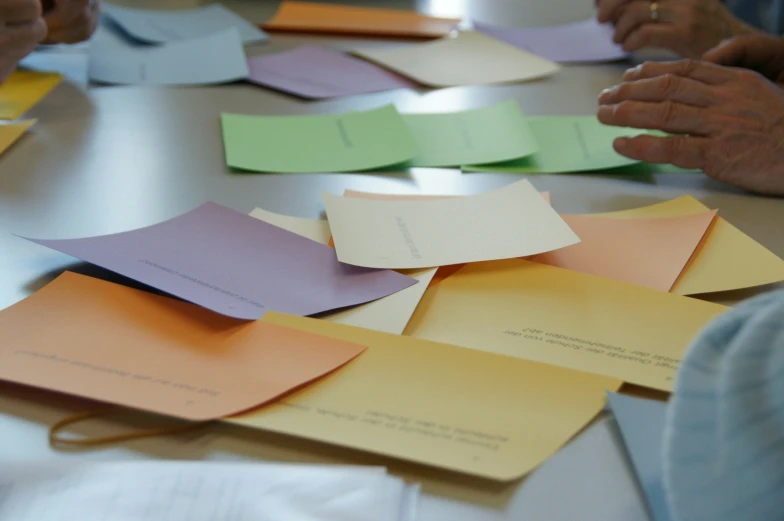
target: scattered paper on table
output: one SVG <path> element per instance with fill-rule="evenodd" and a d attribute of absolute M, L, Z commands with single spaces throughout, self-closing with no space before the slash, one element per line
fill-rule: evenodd
<path fill-rule="evenodd" d="M 203 85 L 227 83 L 247 78 L 249 74 L 248 66 L 241 38 L 236 28 L 224 31 L 200 38 L 176 42 L 161 46 L 131 46 L 111 48 L 94 46 L 90 47 L 89 76 L 94 81 L 111 84 L 160 85 Z"/>
<path fill-rule="evenodd" d="M 704 325 L 727 309 L 723 306 L 600 277 L 519 259 L 469 264 L 427 291 L 404 333 L 415 337 L 493 352 L 620 379 L 630 383 L 671 392 L 674 376 L 684 351 Z"/>
<path fill-rule="evenodd" d="M 197 39 L 230 29 L 237 29 L 243 43 L 255 43 L 267 41 L 268 36 L 253 24 L 221 4 L 217 3 L 194 9 L 164 10 L 155 10 L 126 7 L 109 4 L 102 5 L 102 10 L 129 35 L 140 41 L 148 43 L 170 43 Z"/>
<path fill-rule="evenodd" d="M 614 151 L 612 144 L 615 138 L 645 134 L 644 130 L 610 126 L 601 124 L 594 116 L 541 116 L 526 118 L 540 149 L 536 153 L 524 158 L 502 163 L 465 166 L 464 171 L 487 172 L 534 173 L 556 173 L 583 172 L 610 169 L 637 163 L 638 161 L 624 157 Z"/>
<path fill-rule="evenodd" d="M 416 279 L 418 283 L 394 294 L 372 302 L 329 314 L 320 318 L 327 321 L 394 334 L 402 334 L 411 317 L 435 274 L 437 268 L 427 268 L 415 270 L 403 270 L 403 274 Z"/>
<path fill-rule="evenodd" d="M 290 116 L 257 116 L 222 113 L 222 125 L 227 164 L 232 167 L 263 172 L 298 173 L 343 172 L 369 170 L 402 163 L 410 160 L 418 154 L 418 149 L 403 119 L 392 104 L 378 109 L 334 115 Z"/>
<path fill-rule="evenodd" d="M 329 244 L 331 238 L 331 234 L 328 221 L 324 219 L 312 219 L 296 217 L 272 212 L 256 207 L 249 215 L 254 218 L 258 219 L 270 224 L 325 245 Z"/>
<path fill-rule="evenodd" d="M 214 311 L 234 318 L 256 320 L 269 309 L 294 314 L 309 315 L 375 300 L 411 286 L 415 280 L 391 271 L 369 270 L 339 263 L 333 249 L 249 216 L 214 203 L 207 203 L 192 211 L 159 224 L 127 232 L 89 238 L 52 240 L 27 239 L 110 270 Z"/>
<path fill-rule="evenodd" d="M 681 295 L 689 295 L 742 289 L 784 281 L 784 261 L 725 220 L 717 217 L 671 291 Z M 640 208 L 593 215 L 617 218 L 664 218 L 702 213 L 710 209 L 691 196 L 687 195 L 676 199 Z"/>
<path fill-rule="evenodd" d="M 524 28 L 492 25 L 483 23 L 474 23 L 474 30 L 534 54 L 553 61 L 562 63 L 603 62 L 625 59 L 630 55 L 623 50 L 622 46 L 613 42 L 614 28 L 612 24 L 600 24 L 594 17 L 578 22 L 555 26 Z"/>
<path fill-rule="evenodd" d="M 250 57 L 248 61 L 251 74 L 248 81 L 308 99 L 322 99 L 407 88 L 414 88 L 419 85 L 404 77 L 361 59 L 329 49 L 312 46 L 303 46 L 292 50 Z"/>
<path fill-rule="evenodd" d="M 0 124 L 0 154 L 4 153 L 7 150 L 23 136 L 31 126 L 35 124 L 38 120 L 27 120 L 13 123 Z"/>
<path fill-rule="evenodd" d="M 632 397 L 610 392 L 607 397 L 625 445 L 626 450 L 646 499 L 653 521 L 671 521 L 669 505 L 663 483 L 663 442 L 667 404 L 663 402 Z"/>
<path fill-rule="evenodd" d="M 530 155 L 536 152 L 539 147 L 518 104 L 514 99 L 505 102 L 482 108 L 450 113 L 407 114 L 403 116 L 421 152 L 410 164 L 416 167 L 457 167 L 466 164 L 505 161 Z"/>
<path fill-rule="evenodd" d="M 553 74 L 559 70 L 559 65 L 477 32 L 469 31 L 462 31 L 455 36 L 444 38 L 431 42 L 402 46 L 362 48 L 352 50 L 354 54 L 399 73 L 425 85 L 433 87 L 446 87 L 520 82 L 537 79 Z"/>
<path fill-rule="evenodd" d="M 531 260 L 537 262 L 644 286 L 661 291 L 669 292 L 705 235 L 716 215 L 716 211 L 708 211 L 697 214 L 667 218 L 629 219 L 615 219 L 607 217 L 572 215 L 562 215 L 563 219 L 582 241 L 578 244 L 535 256 Z"/>
<path fill-rule="evenodd" d="M 368 346 L 361 356 L 329 377 L 266 408 L 226 420 L 233 423 L 370 452 L 495 480 L 509 481 L 523 476 L 545 460 L 576 434 L 601 411 L 606 400 L 602 389 L 616 390 L 621 382 L 617 380 L 498 355 L 322 321 L 269 313 L 261 320 Z"/>
<path fill-rule="evenodd" d="M 228 521 L 273 519 L 335 521 L 414 521 L 401 518 L 400 514 L 412 494 L 417 501 L 417 488 L 385 473 L 383 468 L 368 468 L 345 466 L 177 461 L 149 461 L 84 463 L 56 462 L 5 463 L 0 471 L 0 521 L 59 521 L 66 519 L 85 521 L 126 520 L 165 521 L 221 520 Z"/>
<path fill-rule="evenodd" d="M 421 268 L 527 256 L 576 244 L 580 240 L 526 179 L 486 193 L 472 196 L 425 200 L 371 200 L 339 196 L 327 193 L 323 194 L 327 216 L 339 259 L 343 262 L 358 266 L 402 269 Z"/>
<path fill-rule="evenodd" d="M 303 2 L 284 0 L 275 15 L 262 26 L 270 31 L 377 36 L 386 36 L 424 38 L 435 38 L 447 35 L 458 26 L 459 20 L 450 18 L 435 18 L 412 11 L 343 5 Z"/>
<path fill-rule="evenodd" d="M 0 312 L 0 379 L 7 381 L 190 420 L 211 420 L 257 407 L 335 370 L 361 353 L 365 347 L 259 321 L 242 322 L 218 315 L 188 303 L 69 272 L 65 273 L 28 298 Z"/>
<path fill-rule="evenodd" d="M 20 117 L 49 93 L 62 79 L 61 74 L 50 72 L 40 72 L 28 70 L 15 70 L 7 80 L 0 85 L 0 119 L 12 120 Z"/>

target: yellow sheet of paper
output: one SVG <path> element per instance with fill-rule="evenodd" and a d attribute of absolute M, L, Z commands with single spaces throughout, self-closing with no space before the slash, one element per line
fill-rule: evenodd
<path fill-rule="evenodd" d="M 32 71 L 26 70 L 16 70 L 0 87 L 0 119 L 10 120 L 18 118 L 43 98 L 62 80 L 62 76 L 56 73 Z"/>
<path fill-rule="evenodd" d="M 372 200 L 323 194 L 326 211 L 340 261 L 359 266 L 396 269 L 433 267 L 471 262 L 528 256 L 564 247 L 579 242 L 578 238 L 560 217 L 526 179 L 483 194 L 451 198 L 420 200 Z"/>
<path fill-rule="evenodd" d="M 472 31 L 462 31 L 453 37 L 447 37 L 431 42 L 402 46 L 364 48 L 353 50 L 355 54 L 430 87 L 447 87 L 467 85 L 481 85 L 527 81 L 554 74 L 560 67 L 555 63 L 480 33 Z"/>
<path fill-rule="evenodd" d="M 333 313 L 320 317 L 327 321 L 394 334 L 402 334 L 404 330 L 436 272 L 437 268 L 427 268 L 415 270 L 399 270 L 403 274 L 416 279 L 420 282 L 405 289 L 381 299 Z"/>
<path fill-rule="evenodd" d="M 618 380 L 473 350 L 299 317 L 268 312 L 261 321 L 369 346 L 363 355 L 329 377 L 268 407 L 228 420 L 233 423 L 329 443 L 491 479 L 505 481 L 519 478 L 540 464 L 583 428 L 604 406 L 603 390 L 618 388 Z"/>
<path fill-rule="evenodd" d="M 410 336 L 504 354 L 621 379 L 627 382 L 671 392 L 676 369 L 684 352 L 698 331 L 707 323 L 727 308 L 719 305 L 596 276 L 518 259 L 497 262 L 470 264 L 426 292 L 405 333 Z"/>
<path fill-rule="evenodd" d="M 670 292 L 682 295 L 691 295 L 747 288 L 784 281 L 784 261 L 725 220 L 718 216 Z M 691 196 L 687 195 L 676 199 L 640 208 L 592 215 L 621 218 L 673 217 L 704 212 L 709 208 Z"/>
<path fill-rule="evenodd" d="M 331 234 L 328 222 L 322 219 L 312 219 L 296 217 L 272 212 L 256 207 L 249 215 L 255 218 L 325 245 L 330 243 Z"/>
<path fill-rule="evenodd" d="M 20 139 L 31 126 L 35 124 L 37 120 L 29 120 L 16 123 L 0 124 L 0 155 L 4 152 Z"/>

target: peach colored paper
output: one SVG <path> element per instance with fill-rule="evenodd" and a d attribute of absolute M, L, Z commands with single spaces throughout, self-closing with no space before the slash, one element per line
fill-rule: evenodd
<path fill-rule="evenodd" d="M 582 241 L 578 244 L 532 257 L 532 261 L 631 283 L 666 292 L 670 291 L 705 235 L 716 215 L 716 210 L 678 217 L 639 219 L 619 219 L 581 215 L 561 215 Z"/>
<path fill-rule="evenodd" d="M 263 24 L 263 29 L 270 31 L 381 36 L 416 38 L 438 38 L 448 34 L 459 25 L 459 19 L 429 17 L 415 12 L 402 10 L 290 1 L 284 1 L 272 19 Z"/>
<path fill-rule="evenodd" d="M 263 405 L 340 367 L 364 351 L 364 346 L 260 321 L 250 322 L 235 320 L 188 303 L 69 272 L 66 272 L 38 292 L 0 313 L 0 380 L 27 385 L 194 421 L 217 419 Z"/>
<path fill-rule="evenodd" d="M 436 195 L 414 194 L 388 194 L 359 191 L 346 189 L 343 195 L 347 197 L 381 200 L 410 200 L 421 199 L 425 200 L 432 199 L 438 199 L 454 197 L 460 197 L 456 195 Z M 428 288 L 432 287 L 454 274 L 466 264 L 456 264 L 454 265 L 440 266 L 429 283 Z M 550 192 L 539 192 L 547 203 L 551 205 L 551 199 Z M 334 247 L 334 240 L 330 238 L 330 246 Z"/>

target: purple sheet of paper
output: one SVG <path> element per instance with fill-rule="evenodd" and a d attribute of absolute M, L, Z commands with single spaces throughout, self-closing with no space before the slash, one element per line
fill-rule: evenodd
<path fill-rule="evenodd" d="M 570 63 L 584 63 L 613 61 L 623 59 L 630 55 L 613 42 L 614 27 L 610 24 L 601 24 L 593 18 L 584 21 L 558 26 L 522 28 L 496 26 L 482 23 L 474 23 L 475 30 L 491 37 L 555 62 Z"/>
<path fill-rule="evenodd" d="M 29 240 L 118 273 L 221 314 L 240 319 L 255 320 L 269 310 L 304 316 L 364 303 L 384 297 L 413 285 L 416 280 L 393 271 L 361 268 L 340 263 L 334 249 L 215 203 L 207 203 L 190 212 L 153 226 L 116 234 L 87 238 L 59 240 Z"/>
<path fill-rule="evenodd" d="M 322 99 L 407 88 L 418 87 L 417 83 L 361 59 L 328 49 L 311 46 L 303 46 L 296 49 L 279 53 L 251 57 L 248 61 L 250 76 L 248 81 L 305 98 L 314 99 Z"/>

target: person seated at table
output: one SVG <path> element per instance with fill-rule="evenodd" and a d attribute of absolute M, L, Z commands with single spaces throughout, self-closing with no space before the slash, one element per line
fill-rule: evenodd
<path fill-rule="evenodd" d="M 753 192 L 771 195 L 784 195 L 784 90 L 777 82 L 784 86 L 784 39 L 770 36 L 745 36 L 728 41 L 707 53 L 704 61 L 648 62 L 627 71 L 623 83 L 602 92 L 599 97 L 598 120 L 607 125 L 660 130 L 673 135 L 665 137 L 646 135 L 616 139 L 612 146 L 618 153 L 627 157 L 652 163 L 667 163 L 689 169 L 701 169 L 710 177 Z"/>
<path fill-rule="evenodd" d="M 51 9 L 44 13 L 41 0 L 0 0 L 0 81 L 4 81 L 13 71 L 20 60 L 29 54 L 41 43 L 74 43 L 88 39 L 96 29 L 99 12 L 97 0 L 55 0 Z"/>
<path fill-rule="evenodd" d="M 776 34 L 784 34 L 784 0 L 727 0 L 725 4 L 718 0 L 596 0 L 597 18 L 602 23 L 610 22 L 615 25 L 614 41 L 622 45 L 626 51 L 633 52 L 645 47 L 656 47 L 669 49 L 686 58 L 697 58 L 724 40 L 735 36 L 765 32 Z"/>
<path fill-rule="evenodd" d="M 664 484 L 673 521 L 774 521 L 784 519 L 784 292 L 778 291 L 751 300 L 726 313 L 705 328 L 688 350 L 680 367 L 666 416 L 663 455 Z"/>

